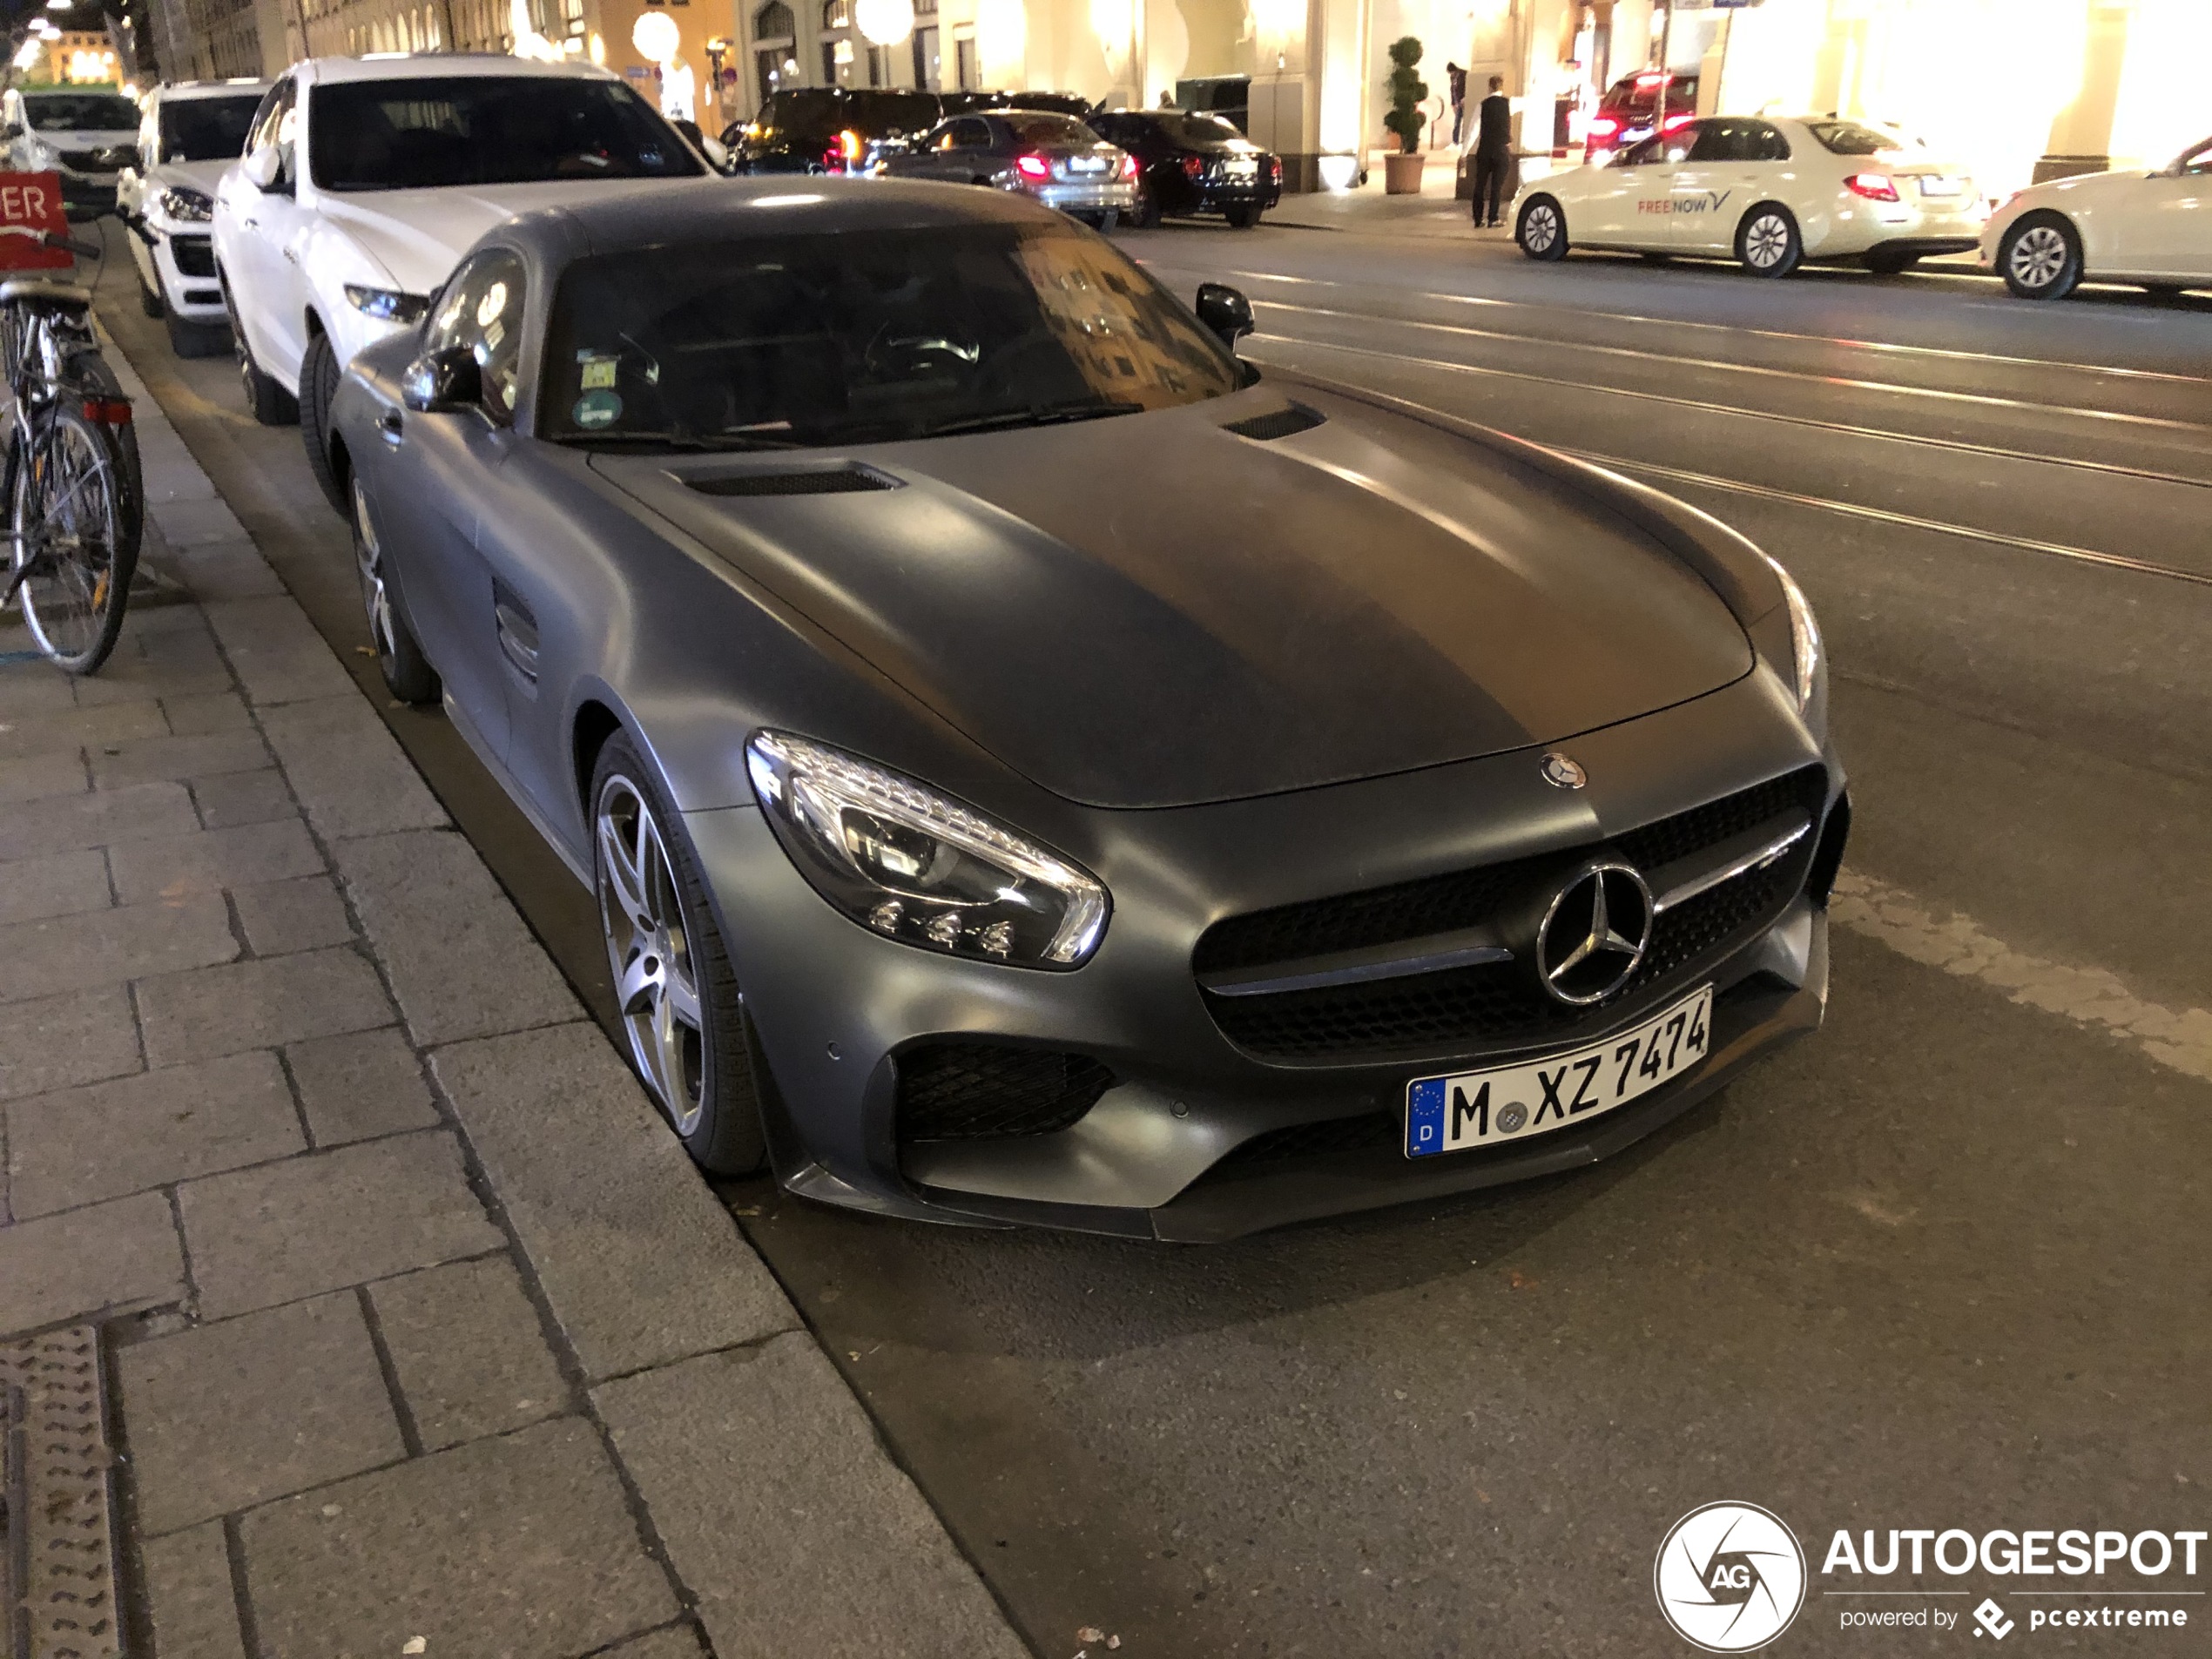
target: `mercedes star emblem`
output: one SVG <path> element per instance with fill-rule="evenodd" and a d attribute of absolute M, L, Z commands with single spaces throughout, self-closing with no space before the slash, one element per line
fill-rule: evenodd
<path fill-rule="evenodd" d="M 1537 931 L 1536 967 L 1547 992 L 1560 1002 L 1578 1007 L 1597 1003 L 1623 987 L 1642 961 L 1650 939 L 1654 913 L 1651 892 L 1638 872 L 1624 863 L 1608 862 L 1587 865 L 1567 880 L 1552 900 Z"/>
<path fill-rule="evenodd" d="M 1588 779 L 1585 769 L 1570 757 L 1561 752 L 1550 752 L 1544 756 L 1541 764 L 1541 774 L 1547 782 L 1559 788 L 1578 790 L 1585 786 Z"/>

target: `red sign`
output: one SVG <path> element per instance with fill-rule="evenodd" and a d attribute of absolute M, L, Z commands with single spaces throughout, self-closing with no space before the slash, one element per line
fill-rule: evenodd
<path fill-rule="evenodd" d="M 67 249 L 46 246 L 41 239 L 49 233 L 66 237 L 70 229 L 57 173 L 0 172 L 0 272 L 71 268 L 75 258 Z"/>

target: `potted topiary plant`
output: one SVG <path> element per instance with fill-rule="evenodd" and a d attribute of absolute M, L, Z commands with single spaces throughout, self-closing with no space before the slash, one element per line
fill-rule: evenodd
<path fill-rule="evenodd" d="M 1414 71 L 1424 51 L 1420 40 L 1407 35 L 1387 48 L 1393 67 L 1387 79 L 1391 107 L 1385 118 L 1385 126 L 1400 140 L 1401 152 L 1386 156 L 1386 192 L 1389 194 L 1420 193 L 1425 157 L 1417 149 L 1426 118 L 1418 106 L 1428 96 L 1428 89 Z"/>

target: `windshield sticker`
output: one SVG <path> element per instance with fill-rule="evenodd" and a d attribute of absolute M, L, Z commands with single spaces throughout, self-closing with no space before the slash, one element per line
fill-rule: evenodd
<path fill-rule="evenodd" d="M 618 358 L 615 355 L 580 352 L 577 358 L 581 366 L 580 386 L 585 391 L 614 388 L 618 382 Z"/>
<path fill-rule="evenodd" d="M 617 394 L 610 390 L 599 389 L 587 392 L 577 402 L 572 412 L 574 421 L 580 428 L 593 429 L 608 426 L 619 417 L 624 404 Z"/>

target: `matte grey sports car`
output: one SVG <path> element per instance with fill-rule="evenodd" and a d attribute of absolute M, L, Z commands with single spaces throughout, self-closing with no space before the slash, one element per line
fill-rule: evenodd
<path fill-rule="evenodd" d="M 1187 309 L 1101 238 L 1015 195 L 880 181 L 746 179 L 673 197 L 658 186 L 509 221 L 466 258 L 417 332 L 361 354 L 333 405 L 372 630 L 393 692 L 445 705 L 484 761 L 597 898 L 632 1059 L 693 1155 L 718 1170 L 772 1166 L 792 1191 L 896 1215 L 1197 1240 L 1587 1163 L 1650 1132 L 1779 1040 L 1819 1024 L 1827 986 L 1824 906 L 1849 819 L 1812 615 L 1780 567 L 1712 519 L 1641 487 L 1487 430 L 1351 389 L 1253 369 L 1232 352 L 1251 307 L 1219 287 Z"/>

